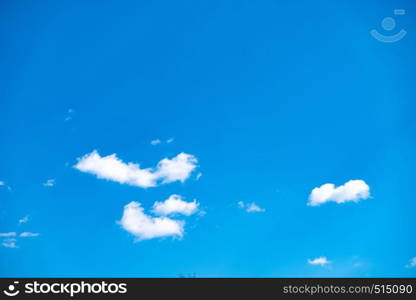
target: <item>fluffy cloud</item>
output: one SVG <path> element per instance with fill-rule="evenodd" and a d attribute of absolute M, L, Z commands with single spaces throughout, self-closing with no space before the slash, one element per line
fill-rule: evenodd
<path fill-rule="evenodd" d="M 0 233 L 0 237 L 7 237 L 16 236 L 16 232 L 9 232 L 5 233 Z"/>
<path fill-rule="evenodd" d="M 115 181 L 120 183 L 133 185 L 145 188 L 157 186 L 158 182 L 167 183 L 178 181 L 183 182 L 189 177 L 191 173 L 197 166 L 197 160 L 193 155 L 182 153 L 171 159 L 165 158 L 160 161 L 155 169 L 149 168 L 144 169 L 140 168 L 139 164 L 131 163 L 125 163 L 114 154 L 103 157 L 102 158 L 96 150 L 80 158 L 74 167 L 80 171 L 93 174 L 100 178 Z"/>
<path fill-rule="evenodd" d="M 323 257 L 319 257 L 311 260 L 312 259 L 308 259 L 308 263 L 312 265 L 318 265 L 323 266 L 329 264 L 330 262 L 327 258 L 322 256 Z"/>
<path fill-rule="evenodd" d="M 74 167 L 80 171 L 93 174 L 100 178 L 141 187 L 152 187 L 156 185 L 156 180 L 157 178 L 150 168 L 145 169 L 141 169 L 138 164 L 130 163 L 125 163 L 121 160 L 117 158 L 116 154 L 109 155 L 102 158 L 96 150 L 82 157 Z"/>
<path fill-rule="evenodd" d="M 163 183 L 168 183 L 176 181 L 184 182 L 188 178 L 192 172 L 197 166 L 197 159 L 192 155 L 184 153 L 180 153 L 175 157 L 171 159 L 164 158 L 158 163 L 156 172 L 155 173 L 158 178 L 161 178 Z"/>
<path fill-rule="evenodd" d="M 416 267 L 416 257 L 412 257 L 414 258 L 411 258 L 408 265 L 405 266 L 408 268 L 412 268 Z"/>
<path fill-rule="evenodd" d="M 44 184 L 43 182 L 43 186 L 48 187 L 53 187 L 55 183 L 55 180 L 53 179 L 48 179 Z"/>
<path fill-rule="evenodd" d="M 145 214 L 141 204 L 133 201 L 125 206 L 122 218 L 119 223 L 125 230 L 136 236 L 138 241 L 143 240 L 171 236 L 182 237 L 184 233 L 184 222 L 175 220 L 165 217 L 153 217 Z"/>
<path fill-rule="evenodd" d="M 336 187 L 331 183 L 324 184 L 319 187 L 313 189 L 309 197 L 308 205 L 313 206 L 317 206 L 330 201 L 338 203 L 342 203 L 351 201 L 353 202 L 357 202 L 362 199 L 366 199 L 370 197 L 370 189 L 368 185 L 362 180 L 350 180 L 343 185 Z"/>
<path fill-rule="evenodd" d="M 0 186 L 4 186 L 5 184 L 5 182 L 4 181 L 0 181 Z"/>
<path fill-rule="evenodd" d="M 18 236 L 23 237 L 35 237 L 39 236 L 39 233 L 26 232 L 23 232 Z"/>
<path fill-rule="evenodd" d="M 241 201 L 239 201 L 238 204 L 239 208 L 244 209 L 249 213 L 260 212 L 265 212 L 265 209 L 262 208 L 255 203 L 254 202 L 250 203 L 245 203 Z"/>
<path fill-rule="evenodd" d="M 16 239 L 14 238 L 8 238 L 10 239 L 6 239 L 2 242 L 2 246 L 8 248 L 18 248 L 17 244 L 16 243 Z"/>
<path fill-rule="evenodd" d="M 182 214 L 188 216 L 194 214 L 198 209 L 199 203 L 197 203 L 195 199 L 193 202 L 188 202 L 184 201 L 180 195 L 172 194 L 168 199 L 163 202 L 155 202 L 153 206 L 153 212 L 159 215 Z"/>

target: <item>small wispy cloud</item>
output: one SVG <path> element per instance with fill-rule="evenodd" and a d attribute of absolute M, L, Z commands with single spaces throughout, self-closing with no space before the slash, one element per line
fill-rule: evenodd
<path fill-rule="evenodd" d="M 27 223 L 29 220 L 29 216 L 26 216 L 18 220 L 18 223 L 21 224 Z"/>
<path fill-rule="evenodd" d="M 155 146 L 156 145 L 161 144 L 161 140 L 159 139 L 154 139 L 156 140 L 152 140 L 150 143 L 150 144 Z"/>
<path fill-rule="evenodd" d="M 65 120 L 65 122 L 72 120 L 73 113 L 76 112 L 71 108 L 69 109 L 68 110 L 66 116 L 64 120 Z"/>
<path fill-rule="evenodd" d="M 406 268 L 412 268 L 416 267 L 416 257 L 414 257 L 410 259 L 408 265 L 407 263 Z"/>
<path fill-rule="evenodd" d="M 165 142 L 159 139 L 155 139 L 150 142 L 151 145 L 155 146 L 163 143 L 170 144 L 173 142 L 174 142 L 174 138 L 170 138 L 165 141 Z"/>
<path fill-rule="evenodd" d="M 48 179 L 47 181 L 43 183 L 43 186 L 48 187 L 53 187 L 55 184 L 55 180 L 53 179 Z"/>
<path fill-rule="evenodd" d="M 23 232 L 18 236 L 23 237 L 35 237 L 39 236 L 39 233 L 25 232 Z"/>
<path fill-rule="evenodd" d="M 247 213 L 264 212 L 265 212 L 265 209 L 260 207 L 260 206 L 253 202 L 249 203 L 245 203 L 242 201 L 240 201 L 237 203 L 239 208 L 244 209 Z"/>
<path fill-rule="evenodd" d="M 198 180 L 202 177 L 202 173 L 200 171 L 196 176 L 196 180 Z"/>
<path fill-rule="evenodd" d="M 10 238 L 3 240 L 2 245 L 3 247 L 10 248 L 18 248 L 18 246 L 16 242 L 17 242 L 15 238 Z"/>
<path fill-rule="evenodd" d="M 255 203 L 251 203 L 247 206 L 246 210 L 248 213 L 255 212 L 265 212 L 265 209 L 264 209 L 260 207 L 256 204 Z"/>
<path fill-rule="evenodd" d="M 8 232 L 4 233 L 0 233 L 0 237 L 9 237 L 16 236 L 16 232 Z"/>
<path fill-rule="evenodd" d="M 345 203 L 346 202 L 357 202 L 362 199 L 366 199 L 370 197 L 370 189 L 368 185 L 362 180 L 350 180 L 343 185 L 336 187 L 333 183 L 328 183 L 324 184 L 319 187 L 314 188 L 309 196 L 308 203 L 309 206 L 317 206 L 327 202 Z"/>
<path fill-rule="evenodd" d="M 11 187 L 10 186 L 5 183 L 7 182 L 1 181 L 0 182 L 0 187 L 4 187 L 8 189 L 9 190 L 11 190 Z"/>
<path fill-rule="evenodd" d="M 309 259 L 307 260 L 308 264 L 315 265 L 324 266 L 330 264 L 330 262 L 326 257 L 322 256 L 320 257 L 318 257 L 313 259 Z"/>

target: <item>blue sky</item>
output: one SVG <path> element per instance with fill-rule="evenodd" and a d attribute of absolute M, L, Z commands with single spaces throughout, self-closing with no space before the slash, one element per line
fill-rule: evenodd
<path fill-rule="evenodd" d="M 387 1 L 380 1 L 226 1 L 182 1 L 171 3 L 164 1 L 59 1 L 3 1 L 0 10 L 0 127 L 2 139 L 0 150 L 0 276 L 176 277 L 180 276 L 251 277 L 416 276 L 416 258 L 414 184 L 416 177 L 416 90 L 414 82 L 416 73 L 415 8 L 413 1 Z M 386 17 L 394 17 L 397 23 L 393 33 L 405 28 L 407 35 L 397 43 L 382 43 L 369 34 L 373 28 L 387 35 L 379 23 Z M 167 210 L 167 199 L 173 195 L 177 202 Z M 406 15 L 394 15 L 393 9 L 406 9 Z M 99 157 L 93 161 L 86 160 L 95 149 Z M 126 207 L 133 208 L 133 214 L 126 218 Z"/>

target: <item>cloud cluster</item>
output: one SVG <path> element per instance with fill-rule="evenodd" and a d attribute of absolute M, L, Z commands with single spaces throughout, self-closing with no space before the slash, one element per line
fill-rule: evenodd
<path fill-rule="evenodd" d="M 255 203 L 254 202 L 250 203 L 244 203 L 243 201 L 239 201 L 238 204 L 239 208 L 244 209 L 247 213 L 264 212 L 265 212 L 265 209 L 262 208 Z"/>
<path fill-rule="evenodd" d="M 18 234 L 15 232 L 6 232 L 4 233 L 0 233 L 0 237 L 2 237 L 4 238 L 1 245 L 4 247 L 9 248 L 16 248 L 20 247 L 17 244 L 17 239 L 16 237 L 26 238 L 27 237 L 35 237 L 39 236 L 39 233 L 27 232 L 23 232 L 19 234 Z"/>
<path fill-rule="evenodd" d="M 326 257 L 322 256 L 314 259 L 308 259 L 308 261 L 307 262 L 312 265 L 316 265 L 323 266 L 328 265 L 330 262 Z"/>
<path fill-rule="evenodd" d="M 140 165 L 135 163 L 125 163 L 114 154 L 103 157 L 95 150 L 81 157 L 74 167 L 80 171 L 93 174 L 100 178 L 144 188 L 157 186 L 160 183 L 169 183 L 177 181 L 183 182 L 188 179 L 193 170 L 197 167 L 197 159 L 193 155 L 182 153 L 171 159 L 165 158 L 160 161 L 155 168 L 140 168 Z"/>
<path fill-rule="evenodd" d="M 132 162 L 125 163 L 114 154 L 103 157 L 95 150 L 80 158 L 74 167 L 80 171 L 92 174 L 99 178 L 105 179 L 121 183 L 145 188 L 178 181 L 183 183 L 197 167 L 197 159 L 192 155 L 185 153 L 180 153 L 171 159 L 167 158 L 160 160 L 154 168 L 141 168 L 140 165 Z M 170 219 L 167 215 L 180 214 L 187 216 L 191 215 L 197 211 L 199 205 L 196 201 L 188 202 L 184 201 L 180 195 L 173 194 L 166 200 L 162 202 L 154 202 L 152 213 L 159 216 L 147 215 L 139 202 L 131 202 L 124 206 L 123 214 L 119 224 L 127 231 L 136 236 L 137 240 L 143 240 L 170 236 L 183 237 L 185 221 Z M 152 144 L 158 144 L 161 140 L 154 140 Z M 169 139 L 166 143 L 171 143 L 174 139 Z"/>
<path fill-rule="evenodd" d="M 192 202 L 185 202 L 180 195 L 171 195 L 168 199 L 162 202 L 155 202 L 153 206 L 153 213 L 160 216 L 158 217 L 152 216 L 145 213 L 139 202 L 131 202 L 124 207 L 123 215 L 119 223 L 125 230 L 136 236 L 138 241 L 149 239 L 172 236 L 181 238 L 184 233 L 184 228 L 185 222 L 181 220 L 177 220 L 167 217 L 168 215 L 181 214 L 188 216 L 195 213 L 198 209 L 199 204 L 195 200 Z"/>
<path fill-rule="evenodd" d="M 8 248 L 18 248 L 16 241 L 16 239 L 14 238 L 6 238 L 8 239 L 4 239 L 2 243 L 2 246 Z"/>
<path fill-rule="evenodd" d="M 370 197 L 370 189 L 368 185 L 362 180 L 350 180 L 343 185 L 336 187 L 333 183 L 328 183 L 324 184 L 319 187 L 313 189 L 309 197 L 308 205 L 313 206 L 317 206 L 327 202 L 345 203 L 350 201 L 357 202 L 362 199 L 366 199 Z"/>

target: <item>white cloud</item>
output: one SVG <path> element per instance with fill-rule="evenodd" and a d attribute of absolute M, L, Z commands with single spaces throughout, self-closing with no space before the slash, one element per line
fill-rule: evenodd
<path fill-rule="evenodd" d="M 23 232 L 18 236 L 23 237 L 35 237 L 39 236 L 39 233 L 26 232 Z"/>
<path fill-rule="evenodd" d="M 188 216 L 194 214 L 198 209 L 199 203 L 195 200 L 191 202 L 184 201 L 180 195 L 172 194 L 168 199 L 163 202 L 155 202 L 153 206 L 153 212 L 159 215 L 182 214 Z"/>
<path fill-rule="evenodd" d="M 141 169 L 138 164 L 132 163 L 125 163 L 121 160 L 117 158 L 116 154 L 109 155 L 102 158 L 96 150 L 82 157 L 74 167 L 80 171 L 93 174 L 100 178 L 141 187 L 152 187 L 156 185 L 156 180 L 157 178 L 150 168 L 145 169 Z"/>
<path fill-rule="evenodd" d="M 165 142 L 168 144 L 172 143 L 174 140 L 174 138 L 170 138 Z"/>
<path fill-rule="evenodd" d="M 114 154 L 103 157 L 102 158 L 96 150 L 80 158 L 74 167 L 80 171 L 93 174 L 100 178 L 110 180 L 124 184 L 128 184 L 145 188 L 148 187 L 153 187 L 157 185 L 160 180 L 163 183 L 168 183 L 176 181 L 184 182 L 189 177 L 191 173 L 197 166 L 197 160 L 193 155 L 182 153 L 171 159 L 165 158 L 158 163 L 155 170 L 151 168 L 141 169 L 139 164 L 131 163 L 125 163 Z"/>
<path fill-rule="evenodd" d="M 16 243 L 16 239 L 12 238 L 8 238 L 10 239 L 6 239 L 2 242 L 2 246 L 6 247 L 7 248 L 18 248 L 17 244 Z"/>
<path fill-rule="evenodd" d="M 350 180 L 343 185 L 336 187 L 331 183 L 324 184 L 319 187 L 313 189 L 309 197 L 308 205 L 313 206 L 317 206 L 323 204 L 323 203 L 332 201 L 338 203 L 342 203 L 351 201 L 353 202 L 357 202 L 362 199 L 366 199 L 370 197 L 369 186 L 362 180 Z"/>
<path fill-rule="evenodd" d="M 5 233 L 0 233 L 0 237 L 7 237 L 16 236 L 16 232 L 9 232 Z"/>
<path fill-rule="evenodd" d="M 141 204 L 133 201 L 124 206 L 124 210 L 122 218 L 119 223 L 125 230 L 136 236 L 138 241 L 149 239 L 171 236 L 182 237 L 184 233 L 184 222 L 175 220 L 165 217 L 153 217 L 145 214 Z"/>
<path fill-rule="evenodd" d="M 312 259 L 308 259 L 308 261 L 307 262 L 312 265 L 318 265 L 323 266 L 329 264 L 330 262 L 326 257 L 322 256 L 317 258 L 310 260 Z"/>
<path fill-rule="evenodd" d="M 4 181 L 0 181 L 0 186 L 4 186 L 5 184 L 5 182 Z"/>
<path fill-rule="evenodd" d="M 192 155 L 184 153 L 180 153 L 175 157 L 171 159 L 164 158 L 158 163 L 156 172 L 155 173 L 158 178 L 161 178 L 163 183 L 168 183 L 176 181 L 184 182 L 189 177 L 192 172 L 197 166 L 197 159 Z"/>
<path fill-rule="evenodd" d="M 250 213 L 251 212 L 263 212 L 266 210 L 260 207 L 256 204 L 255 203 L 251 203 L 247 206 L 246 211 Z"/>
<path fill-rule="evenodd" d="M 157 145 L 161 143 L 161 140 L 160 139 L 156 139 L 154 140 L 153 140 L 150 142 L 152 146 L 153 145 Z"/>
<path fill-rule="evenodd" d="M 405 266 L 408 268 L 412 268 L 416 267 L 416 257 L 414 257 L 409 260 L 409 264 Z"/>
<path fill-rule="evenodd" d="M 249 213 L 260 212 L 265 212 L 265 209 L 262 208 L 255 203 L 254 202 L 250 203 L 245 203 L 241 201 L 239 201 L 238 204 L 239 208 L 244 209 Z"/>
<path fill-rule="evenodd" d="M 18 220 L 18 223 L 21 224 L 27 223 L 29 221 L 29 217 L 27 216 L 24 217 Z"/>
<path fill-rule="evenodd" d="M 200 171 L 196 176 L 196 180 L 198 180 L 202 177 L 202 173 Z"/>
<path fill-rule="evenodd" d="M 55 184 L 55 180 L 53 179 L 48 179 L 44 184 L 43 182 L 43 186 L 48 187 L 53 187 Z"/>

